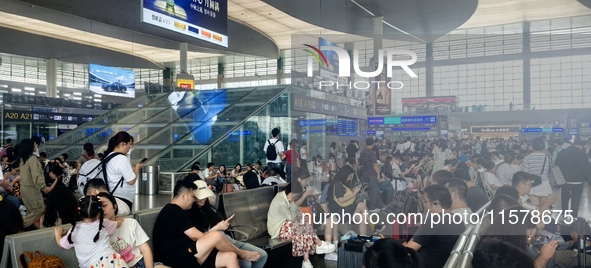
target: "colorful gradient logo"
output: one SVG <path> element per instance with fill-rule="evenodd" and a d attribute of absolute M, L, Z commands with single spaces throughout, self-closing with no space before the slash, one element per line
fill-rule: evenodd
<path fill-rule="evenodd" d="M 316 59 L 320 65 L 321 66 L 323 66 L 323 62 L 326 69 L 328 66 L 328 62 L 324 54 L 317 48 L 311 45 L 305 44 L 303 45 L 307 47 L 308 47 L 315 51 L 317 53 L 315 53 L 309 49 L 302 49 L 305 51 L 312 55 L 312 56 L 316 58 Z M 321 59 L 322 57 L 322 61 Z"/>

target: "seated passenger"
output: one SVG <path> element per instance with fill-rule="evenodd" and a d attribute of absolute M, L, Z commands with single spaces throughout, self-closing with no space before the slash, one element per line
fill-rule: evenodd
<path fill-rule="evenodd" d="M 509 242 L 529 255 L 530 257 L 535 258 L 534 265 L 537 268 L 543 268 L 547 266 L 548 261 L 552 259 L 558 245 L 558 241 L 553 240 L 543 245 L 539 254 L 534 252 L 529 245 L 536 234 L 538 229 L 536 225 L 532 223 L 533 218 L 531 214 L 524 212 L 524 208 L 520 206 L 516 206 L 503 210 L 503 216 L 495 212 L 497 215 L 494 220 L 495 223 L 490 225 L 481 237 L 480 244 L 493 239 Z M 513 224 L 507 220 L 503 223 L 503 219 L 509 219 L 509 217 L 513 217 L 517 222 Z"/>
<path fill-rule="evenodd" d="M 577 256 L 579 256 L 581 264 L 585 263 L 587 267 L 591 267 L 591 229 L 584 218 L 578 218 L 570 225 L 571 231 L 571 238 L 572 238 L 569 242 L 571 246 L 565 250 L 557 250 L 555 260 L 556 264 L 561 267 L 577 267 L 578 263 Z M 586 234 L 583 240 L 585 243 L 585 248 L 587 253 L 586 260 L 586 264 L 582 254 L 578 254 L 573 250 L 580 248 L 580 234 Z"/>
<path fill-rule="evenodd" d="M 455 178 L 454 174 L 452 172 L 445 170 L 441 170 L 434 172 L 431 178 L 432 180 L 432 184 L 440 185 L 444 186 L 447 181 Z"/>
<path fill-rule="evenodd" d="M 262 268 L 266 263 L 268 256 L 265 250 L 251 244 L 234 240 L 223 232 L 229 228 L 229 223 L 230 219 L 224 219 L 222 215 L 209 202 L 215 198 L 215 194 L 211 190 L 207 188 L 207 184 L 203 181 L 195 181 L 195 185 L 199 188 L 195 191 L 196 201 L 190 209 L 190 219 L 194 225 L 199 231 L 204 233 L 218 231 L 222 234 L 239 249 L 257 252 L 262 256 L 258 260 L 253 262 L 245 260 L 239 260 L 239 264 L 241 268 Z M 234 219 L 235 222 L 240 219 Z"/>
<path fill-rule="evenodd" d="M 55 226 L 58 218 L 61 220 L 59 225 L 74 222 L 80 220 L 78 213 L 78 200 L 76 200 L 71 190 L 62 182 L 64 175 L 62 168 L 57 165 L 51 165 L 49 174 L 50 180 L 57 180 L 55 188 L 48 194 L 46 199 L 45 216 L 43 220 L 43 226 L 48 227 Z"/>
<path fill-rule="evenodd" d="M 496 268 L 500 267 L 507 268 L 534 268 L 533 259 L 526 253 L 522 250 L 509 243 L 498 240 L 492 240 L 480 243 L 473 254 L 472 267 L 485 268 Z"/>
<path fill-rule="evenodd" d="M 447 188 L 450 192 L 452 200 L 451 213 L 455 214 L 459 214 L 463 216 L 466 227 L 468 227 L 469 223 L 469 218 L 472 213 L 472 211 L 468 206 L 466 202 L 467 190 L 467 184 L 463 180 L 457 179 L 452 179 L 447 182 L 446 185 Z"/>
<path fill-rule="evenodd" d="M 154 259 L 170 267 L 230 267 L 234 268 L 239 267 L 238 263 L 238 259 L 244 259 L 250 261 L 257 261 L 260 257 L 260 253 L 248 251 L 238 249 L 229 241 L 225 237 L 221 232 L 213 232 L 203 233 L 196 229 L 186 213 L 195 202 L 194 190 L 198 190 L 195 184 L 184 180 L 179 180 L 175 186 L 173 193 L 174 196 L 171 202 L 163 207 L 158 216 L 154 225 L 153 243 L 154 247 Z"/>
<path fill-rule="evenodd" d="M 304 256 L 303 268 L 311 268 L 313 267 L 309 259 L 309 254 L 324 254 L 333 252 L 336 248 L 332 243 L 320 240 L 315 233 L 313 227 L 309 224 L 303 223 L 302 218 L 302 214 L 300 210 L 293 202 L 291 188 L 291 184 L 287 184 L 284 191 L 279 192 L 272 201 L 268 212 L 267 229 L 272 238 L 291 239 L 292 243 L 292 255 L 296 257 Z"/>
<path fill-rule="evenodd" d="M 465 181 L 468 188 L 466 198 L 466 202 L 467 204 L 473 212 L 476 212 L 484 206 L 489 200 L 484 190 L 476 186 L 473 179 L 471 178 L 470 171 L 470 167 L 465 163 L 459 163 L 456 168 L 456 170 L 454 173 L 455 177 L 464 181 Z"/>
<path fill-rule="evenodd" d="M 353 181 L 355 174 L 353 167 L 347 164 L 336 173 L 329 186 L 327 194 L 328 203 L 328 207 L 331 213 L 339 214 L 348 213 L 353 217 L 353 214 L 360 214 L 367 213 L 368 208 L 362 200 L 357 200 L 357 195 L 361 189 L 361 185 L 355 185 L 356 182 Z M 359 225 L 359 234 L 364 235 L 368 234 L 366 222 L 362 221 Z"/>
<path fill-rule="evenodd" d="M 503 185 L 495 175 L 496 167 L 493 161 L 489 158 L 483 157 L 478 160 L 477 163 L 480 168 L 479 171 L 482 177 L 481 178 L 485 187 L 490 194 L 490 196 L 494 196 L 494 194 L 498 188 L 502 187 Z"/>
<path fill-rule="evenodd" d="M 369 247 L 364 254 L 363 267 L 368 268 L 419 268 L 421 267 L 418 256 L 415 250 L 405 247 L 397 241 L 391 238 L 385 238 L 377 241 L 370 247 Z"/>
<path fill-rule="evenodd" d="M 301 169 L 296 167 L 292 169 L 292 199 L 294 200 L 294 204 L 299 207 L 309 207 L 316 206 L 316 197 L 314 194 L 314 190 L 308 185 L 311 175 L 307 169 Z M 338 240 L 339 236 L 338 231 L 338 225 L 333 224 L 333 218 L 327 216 L 324 233 L 326 241 L 332 241 L 335 246 L 338 246 Z M 337 261 L 338 255 L 334 252 L 326 254 L 325 260 Z M 312 223 L 314 215 L 305 216 L 305 221 Z M 318 217 L 325 217 L 325 214 L 315 215 Z M 309 197 L 314 201 L 310 203 Z"/>
<path fill-rule="evenodd" d="M 114 233 L 109 236 L 109 241 L 111 246 L 123 259 L 127 263 L 128 267 L 156 267 L 163 268 L 167 267 L 159 263 L 154 263 L 152 251 L 148 243 L 149 237 L 136 220 L 132 218 L 123 218 L 123 221 L 120 226 L 116 229 Z M 100 199 L 102 209 L 104 214 L 104 218 L 112 221 L 116 221 L 117 210 L 118 210 L 115 198 L 108 193 L 101 192 L 97 195 Z"/>
<path fill-rule="evenodd" d="M 512 183 L 514 188 L 519 192 L 520 199 L 518 200 L 524 208 L 531 210 L 538 210 L 542 212 L 551 208 L 549 207 L 556 202 L 557 198 L 555 195 L 550 195 L 546 198 L 545 198 L 543 203 L 538 206 L 532 203 L 529 197 L 531 192 L 532 186 L 533 181 L 530 174 L 520 171 L 514 174 Z"/>
<path fill-rule="evenodd" d="M 83 191 L 84 195 L 88 196 L 89 195 L 97 195 L 101 192 L 105 193 L 109 193 L 106 187 L 105 183 L 103 179 L 89 179 L 84 186 Z M 121 205 L 125 205 L 127 208 L 127 204 L 122 200 L 116 197 L 115 198 L 118 207 Z M 121 213 L 123 212 L 118 210 L 118 214 L 116 215 L 122 216 L 126 216 L 129 214 L 123 214 Z M 90 160 L 85 163 L 85 164 L 90 162 L 94 160 Z"/>
<path fill-rule="evenodd" d="M 425 224 L 421 224 L 417 231 L 409 242 L 402 244 L 419 252 L 424 268 L 442 268 L 446 262 L 449 255 L 459 236 L 465 229 L 464 224 L 461 223 L 457 224 L 452 221 L 447 220 L 443 220 L 438 224 L 435 223 L 431 224 L 431 217 L 429 217 Z M 431 185 L 424 189 L 423 201 L 426 209 L 432 214 L 438 214 L 442 216 L 449 211 L 452 205 L 451 194 L 444 185 Z"/>
<path fill-rule="evenodd" d="M 279 177 L 277 172 L 275 168 L 271 168 L 273 169 L 268 169 L 263 176 L 264 178 L 266 173 L 266 177 L 264 180 L 261 184 L 262 185 L 270 186 L 271 185 L 278 184 L 282 184 L 287 182 L 280 177 Z"/>

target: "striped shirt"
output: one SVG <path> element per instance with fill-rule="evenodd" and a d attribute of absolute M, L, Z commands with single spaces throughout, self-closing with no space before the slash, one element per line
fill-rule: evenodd
<path fill-rule="evenodd" d="M 544 153 L 532 153 L 525 157 L 521 166 L 521 171 L 532 174 L 540 176 L 540 172 L 542 174 L 541 177 L 544 181 L 548 179 L 548 175 L 550 166 L 551 159 Z M 544 164 L 544 160 L 546 156 L 546 163 Z M 542 173 L 542 166 L 544 165 L 544 169 Z"/>

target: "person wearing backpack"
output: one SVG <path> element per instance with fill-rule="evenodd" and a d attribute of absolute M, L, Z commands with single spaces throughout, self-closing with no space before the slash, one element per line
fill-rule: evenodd
<path fill-rule="evenodd" d="M 280 130 L 277 128 L 272 129 L 272 138 L 266 141 L 263 150 L 266 154 L 267 164 L 267 170 L 275 167 L 283 171 L 282 166 L 281 168 L 282 161 L 285 157 L 284 152 L 285 151 L 283 143 L 279 139 Z"/>
<path fill-rule="evenodd" d="M 114 197 L 123 201 L 126 205 L 119 206 L 119 210 L 120 214 L 126 215 L 130 213 L 133 206 L 133 201 L 135 198 L 135 185 L 140 171 L 144 163 L 137 163 L 133 168 L 127 156 L 129 153 L 134 141 L 133 137 L 125 131 L 121 131 L 109 139 L 108 147 L 103 156 L 102 163 L 103 177 L 106 183 L 107 189 Z"/>

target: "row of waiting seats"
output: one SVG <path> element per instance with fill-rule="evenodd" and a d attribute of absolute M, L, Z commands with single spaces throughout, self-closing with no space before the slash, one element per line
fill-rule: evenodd
<path fill-rule="evenodd" d="M 445 268 L 472 268 L 472 260 L 473 254 L 480 240 L 480 224 L 469 226 L 459 237 L 451 252 L 449 257 L 444 267 Z M 482 219 L 485 208 L 490 204 L 490 200 L 489 202 L 476 212 Z"/>
<path fill-rule="evenodd" d="M 235 222 L 241 225 L 231 226 L 236 239 L 250 243 L 268 251 L 274 250 L 286 246 L 291 246 L 291 240 L 271 239 L 267 231 L 267 214 L 272 200 L 277 192 L 283 189 L 286 185 L 276 185 L 272 187 L 266 187 L 221 194 L 216 202 L 221 213 L 227 217 L 235 214 Z M 39 250 L 45 255 L 51 255 L 59 257 L 67 267 L 79 267 L 74 250 L 66 250 L 59 247 L 56 243 L 53 228 L 45 228 L 38 230 L 10 235 L 5 238 L 0 268 L 17 267 L 20 254 L 27 251 L 32 252 Z M 161 208 L 136 212 L 133 216 L 139 223 L 148 236 L 152 237 L 155 223 Z M 72 228 L 70 224 L 62 226 L 66 230 Z M 152 239 L 148 241 L 149 245 L 153 249 Z"/>

